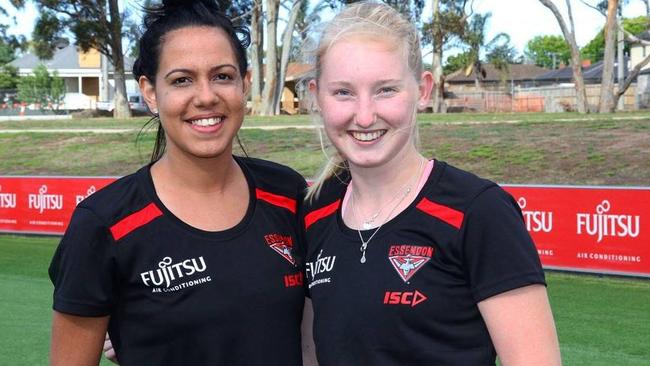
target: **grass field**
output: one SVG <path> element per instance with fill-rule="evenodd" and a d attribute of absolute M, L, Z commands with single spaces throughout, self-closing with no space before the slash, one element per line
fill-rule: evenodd
<path fill-rule="evenodd" d="M 618 185 L 648 185 L 650 181 L 650 112 L 628 114 L 579 116 L 575 114 L 464 114 L 442 115 L 423 114 L 419 116 L 421 148 L 425 155 L 436 157 L 487 178 L 503 183 Z M 154 133 L 142 133 L 137 143 L 138 131 L 146 120 L 141 118 L 125 121 L 106 119 L 88 120 L 0 122 L 0 175 L 100 175 L 121 176 L 134 171 L 148 161 L 154 138 Z M 316 173 L 324 158 L 315 129 L 299 129 L 265 130 L 254 128 L 240 131 L 240 137 L 250 156 L 273 160 L 290 166 L 309 178 Z M 253 126 L 268 125 L 309 125 L 308 116 L 280 116 L 279 117 L 251 118 L 244 124 Z M 36 131 L 46 128 L 71 129 L 127 127 L 128 132 L 101 134 L 86 132 L 45 133 Z M 15 131 L 10 134 L 1 130 Z"/>
<path fill-rule="evenodd" d="M 505 183 L 624 185 L 650 186 L 650 112 L 610 115 L 542 114 L 484 114 L 420 115 L 421 147 L 425 154 L 439 158 L 488 178 Z M 555 316 L 565 365 L 650 366 L 650 281 L 552 272 L 547 274 L 549 293 Z M 123 175 L 133 171 L 146 162 L 153 142 L 153 133 L 143 133 L 136 145 L 136 135 L 146 119 L 138 118 L 123 121 L 106 118 L 87 120 L 0 122 L 0 175 Z M 0 235 L 0 365 L 44 365 L 48 354 L 52 287 L 47 276 L 47 267 L 59 238 Z M 315 173 L 323 158 L 314 130 L 292 128 L 280 130 L 265 130 L 254 128 L 241 131 L 241 138 L 250 155 L 282 162 L 309 176 Z M 267 125 L 300 126 L 310 124 L 309 117 L 249 118 L 244 125 L 252 127 Z M 126 129 L 130 131 L 117 133 L 66 132 L 52 133 L 33 131 L 41 129 L 90 129 Z"/>

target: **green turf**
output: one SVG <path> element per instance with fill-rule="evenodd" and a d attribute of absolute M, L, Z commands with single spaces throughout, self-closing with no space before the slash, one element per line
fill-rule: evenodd
<path fill-rule="evenodd" d="M 650 281 L 644 280 L 564 274 L 553 272 L 547 274 L 549 293 L 558 331 L 564 365 L 613 366 L 647 366 L 650 359 L 650 348 L 647 343 L 650 338 L 650 312 L 648 308 L 650 301 Z M 24 237 L 0 234 L 0 346 L 0 365 L 45 365 L 47 360 L 51 314 L 51 288 L 46 269 L 59 239 L 52 237 Z M 103 365 L 109 365 L 108 361 L 103 361 Z"/>
<path fill-rule="evenodd" d="M 46 365 L 48 360 L 51 317 L 52 286 L 47 273 L 49 262 L 59 240 L 55 237 L 25 237 L 0 234 L 0 365 L 7 365 L 18 366 Z M 112 365 L 107 361 L 102 361 L 102 366 Z"/>

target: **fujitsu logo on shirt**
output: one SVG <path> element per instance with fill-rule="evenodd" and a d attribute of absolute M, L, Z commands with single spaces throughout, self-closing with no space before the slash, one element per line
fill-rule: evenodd
<path fill-rule="evenodd" d="M 0 186 L 0 208 L 15 208 L 16 206 L 16 194 L 14 193 L 1 193 L 2 189 L 2 186 Z"/>
<path fill-rule="evenodd" d="M 310 288 L 316 285 L 323 283 L 331 283 L 331 277 L 323 278 L 316 280 L 315 277 L 320 274 L 330 272 L 333 270 L 336 259 L 336 256 L 330 256 L 322 257 L 323 251 L 322 249 L 318 255 L 315 261 L 307 262 L 306 265 L 306 272 L 308 277 L 311 281 L 308 287 Z"/>
<path fill-rule="evenodd" d="M 552 231 L 553 223 L 553 212 L 542 211 L 524 210 L 527 205 L 527 201 L 525 197 L 520 197 L 517 202 L 522 211 L 522 214 L 525 220 L 527 230 L 530 232 L 545 232 L 547 233 Z"/>
<path fill-rule="evenodd" d="M 28 199 L 29 209 L 38 209 L 40 214 L 45 210 L 61 210 L 63 207 L 63 195 L 51 194 L 47 194 L 48 189 L 47 185 L 42 185 L 39 189 L 39 194 L 29 194 Z"/>
<path fill-rule="evenodd" d="M 171 257 L 165 257 L 162 261 L 158 263 L 158 269 L 146 271 L 141 273 L 140 274 L 143 284 L 148 287 L 153 286 L 163 286 L 169 288 L 173 281 L 179 280 L 188 277 L 192 276 L 205 271 L 207 267 L 203 257 L 187 259 L 174 263 Z"/>
<path fill-rule="evenodd" d="M 602 203 L 596 206 L 596 214 L 590 213 L 577 213 L 577 234 L 582 235 L 585 233 L 590 236 L 597 236 L 597 242 L 600 243 L 603 237 L 638 237 L 640 230 L 640 216 L 636 215 L 614 214 L 608 214 L 611 208 L 609 200 L 603 200 Z"/>

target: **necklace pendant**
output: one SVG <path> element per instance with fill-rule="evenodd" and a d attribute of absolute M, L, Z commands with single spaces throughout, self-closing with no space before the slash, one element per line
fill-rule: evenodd
<path fill-rule="evenodd" d="M 366 262 L 365 251 L 364 251 L 360 260 L 360 264 L 361 262 L 362 264 Z"/>
<path fill-rule="evenodd" d="M 372 223 L 367 221 L 364 221 L 362 225 L 362 229 L 364 230 L 368 230 L 372 228 Z"/>

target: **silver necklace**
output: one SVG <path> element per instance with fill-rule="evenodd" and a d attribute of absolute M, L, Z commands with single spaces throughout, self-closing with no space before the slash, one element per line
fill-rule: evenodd
<path fill-rule="evenodd" d="M 410 181 L 401 188 L 407 187 L 401 197 L 381 223 L 373 232 L 367 240 L 364 240 L 363 236 L 361 233 L 361 229 L 357 228 L 357 232 L 361 243 L 360 250 L 362 254 L 360 261 L 362 264 L 366 262 L 366 251 L 369 243 L 374 237 L 385 223 L 390 219 L 394 212 L 400 205 L 411 191 L 412 186 L 418 179 L 420 177 L 424 159 L 422 159 L 418 168 L 417 173 L 414 177 L 414 180 Z M 355 220 L 358 220 L 358 217 L 356 208 L 354 194 L 354 189 L 351 195 L 350 203 L 352 206 L 352 210 Z M 373 219 L 377 217 L 383 208 L 388 205 L 384 205 L 378 212 Z M 389 203 L 393 201 L 398 196 L 395 196 Z M 364 230 L 366 227 L 364 221 Z"/>
<path fill-rule="evenodd" d="M 365 219 L 361 216 L 362 222 L 361 226 L 363 230 L 369 230 L 375 227 L 374 223 L 377 218 L 385 208 L 389 206 L 393 201 L 399 197 L 401 192 L 405 192 L 401 195 L 407 195 L 410 193 L 412 182 L 408 180 L 400 189 L 396 191 L 396 194 L 385 204 L 377 211 L 368 218 Z M 358 211 L 354 210 L 355 218 L 359 219 L 358 218 Z M 403 200 L 404 197 L 400 198 Z"/>

